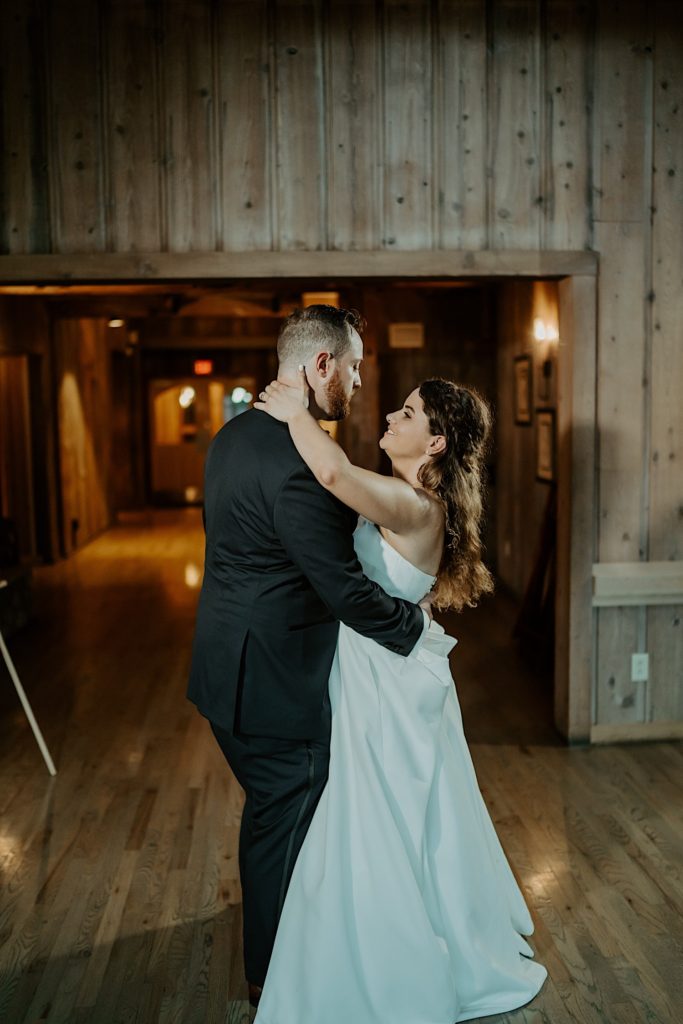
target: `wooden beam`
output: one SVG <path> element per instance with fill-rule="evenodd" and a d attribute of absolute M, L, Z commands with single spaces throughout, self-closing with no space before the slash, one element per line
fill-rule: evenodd
<path fill-rule="evenodd" d="M 592 603 L 594 607 L 606 607 L 683 604 L 683 561 L 649 561 L 629 563 L 597 563 L 593 565 L 593 594 Z"/>
<path fill-rule="evenodd" d="M 161 335 L 145 334 L 141 342 L 142 350 L 157 349 L 168 350 L 172 349 L 224 350 L 264 350 L 275 351 L 277 346 L 277 335 L 243 335 L 203 336 L 199 334 L 189 335 L 175 335 L 171 334 Z"/>
<path fill-rule="evenodd" d="M 453 251 L 439 250 L 392 252 L 374 250 L 361 252 L 315 251 L 274 252 L 270 251 L 166 253 L 123 252 L 109 253 L 5 255 L 0 257 L 0 283 L 31 282 L 53 282 L 182 280 L 292 278 L 338 278 L 503 277 L 510 276 L 539 277 L 594 276 L 597 272 L 598 254 L 588 251 L 553 252 L 547 251 Z"/>
<path fill-rule="evenodd" d="M 591 607 L 591 569 L 595 559 L 596 483 L 595 479 L 596 437 L 595 423 L 596 325 L 596 280 L 584 275 L 560 281 L 559 292 L 558 402 L 557 406 L 558 486 L 558 545 L 555 636 L 555 721 L 558 728 L 572 743 L 589 739 L 592 716 L 593 687 L 594 613 Z"/>

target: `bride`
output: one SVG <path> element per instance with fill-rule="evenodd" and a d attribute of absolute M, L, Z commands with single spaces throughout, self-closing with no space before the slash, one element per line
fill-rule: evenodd
<path fill-rule="evenodd" d="M 341 625 L 329 686 L 333 717 L 329 778 L 298 858 L 285 901 L 255 1024 L 446 1024 L 513 1010 L 535 997 L 548 974 L 523 936 L 533 933 L 533 922 L 483 802 L 465 736 L 447 653 L 458 642 L 433 623 L 425 641 L 406 659 Z M 254 405 L 288 424 L 294 444 L 320 483 L 360 516 L 353 540 L 365 573 L 392 595 L 418 602 L 430 591 L 436 609 L 462 609 L 493 588 L 491 576 L 481 560 L 482 465 L 491 425 L 489 405 L 472 389 L 439 379 L 426 380 L 409 395 L 401 409 L 387 416 L 388 427 L 379 443 L 392 461 L 392 478 L 354 466 L 308 412 L 305 369 L 300 367 L 300 389 L 273 381 Z"/>

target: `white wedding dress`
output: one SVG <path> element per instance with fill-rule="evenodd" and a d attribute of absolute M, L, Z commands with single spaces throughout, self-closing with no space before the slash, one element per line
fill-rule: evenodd
<path fill-rule="evenodd" d="M 333 718 L 329 778 L 293 871 L 255 1024 L 448 1024 L 512 1010 L 532 1000 L 548 975 L 523 937 L 533 932 L 533 923 L 481 796 L 465 736 L 447 653 L 458 641 L 441 632 L 406 659 L 342 625 L 330 679 Z M 365 572 L 389 593 L 417 602 L 431 589 L 434 579 L 415 567 L 387 543 L 374 525 L 361 518 L 353 539 Z"/>

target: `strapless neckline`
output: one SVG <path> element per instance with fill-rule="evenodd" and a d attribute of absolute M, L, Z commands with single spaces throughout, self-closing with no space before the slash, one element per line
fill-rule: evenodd
<path fill-rule="evenodd" d="M 414 571 L 430 581 L 430 588 L 436 582 L 437 577 L 422 570 L 413 563 L 387 541 L 382 534 L 379 525 L 369 520 L 362 516 L 359 516 L 359 525 L 366 523 L 375 529 L 384 548 L 390 552 L 403 563 L 408 566 Z"/>

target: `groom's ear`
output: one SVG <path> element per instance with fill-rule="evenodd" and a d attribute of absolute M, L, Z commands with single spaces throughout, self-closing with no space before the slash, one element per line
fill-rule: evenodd
<path fill-rule="evenodd" d="M 331 353 L 322 351 L 316 354 L 314 365 L 319 376 L 323 379 L 329 376 L 332 371 L 332 367 L 331 365 L 334 359 Z"/>

